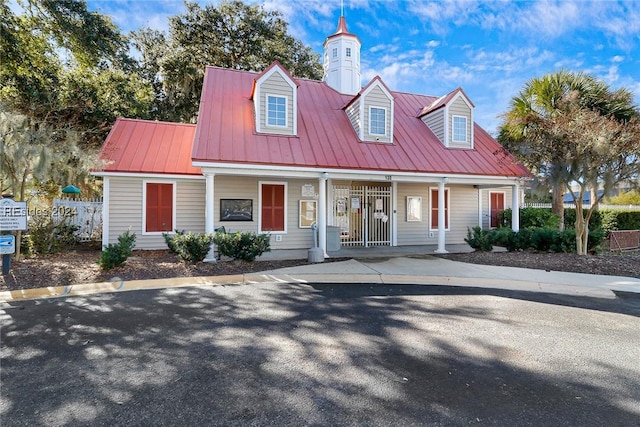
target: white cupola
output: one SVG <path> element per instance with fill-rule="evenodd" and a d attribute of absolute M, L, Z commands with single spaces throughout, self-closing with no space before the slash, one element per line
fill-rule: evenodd
<path fill-rule="evenodd" d="M 360 54 L 361 42 L 357 36 L 348 32 L 346 24 L 345 17 L 340 16 L 337 31 L 326 39 L 324 43 L 324 74 L 323 79 L 330 87 L 343 94 L 356 95 L 361 89 Z"/>

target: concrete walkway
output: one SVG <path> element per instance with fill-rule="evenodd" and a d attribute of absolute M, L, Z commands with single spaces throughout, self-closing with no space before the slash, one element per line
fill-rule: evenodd
<path fill-rule="evenodd" d="M 124 281 L 114 277 L 111 282 L 30 289 L 0 292 L 0 302 L 94 294 L 98 293 L 191 286 L 234 285 L 246 283 L 291 283 L 400 284 L 439 285 L 538 292 L 614 299 L 614 291 L 640 293 L 640 279 L 624 277 L 558 272 L 532 269 L 479 265 L 458 262 L 427 255 L 433 252 L 424 247 L 412 252 L 404 248 L 411 257 L 396 252 L 390 257 L 389 252 L 370 248 L 362 248 L 347 254 L 348 249 L 339 254 L 331 253 L 335 257 L 353 257 L 358 258 L 339 262 L 328 262 L 247 274 L 204 277 L 186 277 L 165 279 Z M 290 256 L 305 259 L 299 254 L 281 253 L 270 257 L 278 256 L 282 259 Z M 366 256 L 363 252 L 372 249 Z M 467 250 L 460 246 L 459 251 Z"/>

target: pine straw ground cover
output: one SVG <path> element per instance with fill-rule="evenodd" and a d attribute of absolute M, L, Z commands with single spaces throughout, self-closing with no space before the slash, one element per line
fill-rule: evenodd
<path fill-rule="evenodd" d="M 126 280 L 225 275 L 249 273 L 309 264 L 306 259 L 244 262 L 236 261 L 226 261 L 215 263 L 188 264 L 181 261 L 173 254 L 166 250 L 154 251 L 135 251 L 124 266 L 103 272 L 98 265 L 99 251 L 95 249 L 78 248 L 56 254 L 28 257 L 19 262 L 13 262 L 11 271 L 8 276 L 0 277 L 0 290 L 11 290 L 110 281 L 116 278 Z M 579 256 L 575 254 L 522 252 L 473 252 L 473 253 L 437 255 L 447 259 L 478 264 L 519 267 L 549 270 L 632 277 L 636 278 L 640 277 L 640 252 L 622 254 L 606 253 L 598 255 Z M 330 258 L 326 262 L 345 260 L 345 258 Z M 422 257 L 427 254 L 415 254 Z"/>

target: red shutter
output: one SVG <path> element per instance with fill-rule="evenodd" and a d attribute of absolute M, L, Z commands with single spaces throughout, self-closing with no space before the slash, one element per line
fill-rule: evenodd
<path fill-rule="evenodd" d="M 285 198 L 284 185 L 274 184 L 262 184 L 262 191 L 261 224 L 262 231 L 285 231 L 285 219 L 284 215 L 285 207 Z"/>
<path fill-rule="evenodd" d="M 173 184 L 147 183 L 146 192 L 146 232 L 156 232 L 173 231 Z"/>
<path fill-rule="evenodd" d="M 495 228 L 499 226 L 499 222 L 498 215 L 504 211 L 504 193 L 491 193 L 490 195 L 491 213 L 490 211 L 491 216 L 491 220 L 490 227 Z"/>

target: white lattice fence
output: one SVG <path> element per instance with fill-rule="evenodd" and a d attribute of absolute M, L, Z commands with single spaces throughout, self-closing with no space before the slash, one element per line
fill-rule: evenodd
<path fill-rule="evenodd" d="M 101 199 L 77 200 L 79 199 L 54 199 L 53 205 L 54 219 L 66 221 L 68 224 L 78 226 L 79 228 L 76 234 L 82 242 L 101 240 L 103 204 Z"/>

